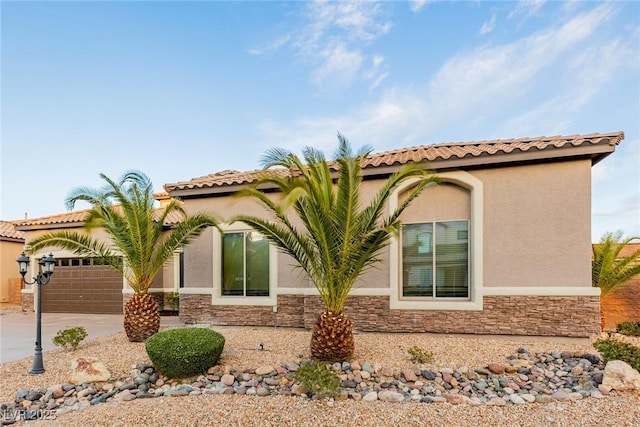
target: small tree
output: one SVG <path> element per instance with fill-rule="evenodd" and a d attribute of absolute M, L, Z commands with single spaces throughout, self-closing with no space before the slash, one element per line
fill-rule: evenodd
<path fill-rule="evenodd" d="M 623 238 L 622 230 L 614 233 L 609 232 L 604 234 L 599 243 L 592 246 L 593 253 L 592 264 L 592 286 L 600 288 L 601 292 L 600 296 L 601 300 L 608 294 L 627 282 L 640 273 L 640 263 L 637 261 L 640 256 L 640 249 L 631 254 L 623 257 L 620 254 L 624 247 L 634 240 L 639 239 L 636 237 Z M 605 319 L 601 307 L 601 328 L 604 329 L 605 325 Z"/>
<path fill-rule="evenodd" d="M 273 221 L 250 215 L 240 215 L 232 219 L 249 225 L 264 235 L 282 251 L 295 259 L 316 287 L 324 304 L 324 311 L 319 315 L 312 333 L 311 354 L 314 359 L 337 361 L 348 360 L 354 353 L 354 343 L 351 321 L 343 313 L 343 308 L 352 287 L 360 275 L 378 262 L 380 252 L 388 244 L 390 237 L 400 229 L 400 215 L 426 186 L 437 182 L 437 178 L 415 164 L 406 165 L 384 182 L 371 202 L 366 205 L 361 201 L 362 163 L 370 151 L 366 148 L 354 153 L 345 139 L 339 135 L 339 146 L 334 162 L 328 162 L 322 153 L 310 146 L 303 149 L 304 160 L 287 150 L 275 149 L 268 151 L 264 159 L 265 168 L 279 167 L 285 169 L 286 174 L 269 171 L 252 187 L 240 192 L 258 200 L 272 216 Z M 386 214 L 388 203 L 394 191 L 410 178 L 417 178 L 417 182 L 397 208 Z M 282 199 L 277 203 L 256 188 L 262 184 L 272 184 L 282 193 Z M 302 226 L 297 226 L 290 218 L 290 207 Z"/>
<path fill-rule="evenodd" d="M 135 342 L 144 341 L 159 330 L 160 318 L 157 301 L 147 293 L 156 275 L 179 248 L 185 246 L 210 226 L 217 226 L 216 218 L 206 213 L 187 215 L 179 201 L 173 199 L 162 208 L 154 208 L 153 185 L 146 175 L 137 171 L 127 172 L 118 183 L 100 173 L 100 177 L 108 183 L 101 189 L 82 187 L 73 191 L 66 201 L 68 209 L 73 209 L 77 201 L 89 202 L 92 206 L 85 218 L 85 232 L 67 231 L 55 231 L 41 236 L 29 242 L 32 252 L 47 247 L 58 247 L 86 257 L 95 257 L 119 271 L 124 276 L 135 293 L 124 306 L 124 328 L 130 341 Z M 107 243 L 95 239 L 87 232 L 97 228 L 103 230 L 111 242 Z M 170 229 L 166 225 L 170 216 L 179 215 L 180 221 Z"/>
<path fill-rule="evenodd" d="M 627 282 L 640 273 L 640 264 L 638 260 L 640 257 L 640 249 L 629 255 L 622 257 L 620 254 L 624 247 L 634 240 L 640 239 L 640 237 L 634 237 L 624 238 L 621 230 L 614 233 L 609 232 L 604 234 L 599 243 L 592 246 L 593 251 L 592 268 L 592 286 L 601 288 L 601 298 L 617 288 L 621 285 Z"/>

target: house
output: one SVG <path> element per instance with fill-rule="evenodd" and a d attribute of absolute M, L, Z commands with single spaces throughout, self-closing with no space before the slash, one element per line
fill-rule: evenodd
<path fill-rule="evenodd" d="M 604 329 L 609 330 L 615 329 L 617 325 L 623 322 L 636 322 L 640 321 L 640 274 L 606 295 L 601 299 L 602 311 L 605 322 Z M 620 253 L 620 257 L 627 257 L 640 250 L 640 243 L 630 243 L 623 248 Z M 640 264 L 640 257 L 636 260 Z"/>
<path fill-rule="evenodd" d="M 124 305 L 133 292 L 124 278 L 119 272 L 93 258 L 80 257 L 65 250 L 50 248 L 32 255 L 32 260 L 37 260 L 52 251 L 57 261 L 53 276 L 48 284 L 42 287 L 42 312 L 122 314 Z M 81 229 L 88 210 L 81 210 L 45 217 L 16 221 L 16 227 L 23 235 L 27 243 L 37 236 L 51 231 Z M 149 291 L 156 299 L 161 309 L 167 306 L 167 297 L 178 288 L 180 277 L 179 263 L 180 254 L 175 254 L 174 259 L 165 265 L 155 279 Z M 34 285 L 27 285 L 22 291 L 22 302 L 23 310 L 33 310 Z M 164 225 L 168 228 L 177 223 L 181 217 L 171 214 Z M 162 207 L 169 198 L 166 193 L 153 194 Z M 108 241 L 102 230 L 94 230 L 91 235 L 99 240 Z M 38 267 L 37 262 L 31 262 L 31 276 L 36 276 Z M 17 273 L 17 265 L 12 265 L 13 270 Z"/>
<path fill-rule="evenodd" d="M 425 190 L 402 215 L 403 228 L 382 254 L 378 267 L 362 276 L 353 289 L 345 308 L 356 330 L 367 331 L 497 334 L 585 337 L 599 334 L 599 289 L 591 287 L 591 167 L 612 153 L 625 135 L 620 133 L 544 137 L 429 145 L 371 154 L 363 163 L 363 199 L 370 198 L 388 176 L 409 161 L 434 170 L 443 183 Z M 202 321 L 222 325 L 270 325 L 311 328 L 322 308 L 318 292 L 290 258 L 279 252 L 260 235 L 242 224 L 223 224 L 224 235 L 212 228 L 184 249 L 180 293 L 180 317 L 185 321 Z M 243 172 L 225 171 L 164 186 L 169 195 L 181 199 L 187 212 L 207 210 L 229 217 L 242 212 L 263 213 L 261 206 L 251 199 L 234 197 L 235 192 L 257 180 L 260 171 Z M 390 208 L 400 203 L 415 182 L 409 182 L 393 195 Z M 262 189 L 272 197 L 279 197 L 267 185 Z"/>
<path fill-rule="evenodd" d="M 18 271 L 16 260 L 22 252 L 24 248 L 24 234 L 15 228 L 14 222 L 8 221 L 0 221 L 0 252 L 2 256 L 0 260 L 0 302 L 11 304 L 20 304 L 21 277 Z"/>

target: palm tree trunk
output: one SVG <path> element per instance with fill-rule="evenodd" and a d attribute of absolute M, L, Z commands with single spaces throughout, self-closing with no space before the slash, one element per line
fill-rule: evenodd
<path fill-rule="evenodd" d="M 324 311 L 318 318 L 312 332 L 311 345 L 311 356 L 315 359 L 334 362 L 348 361 L 352 358 L 354 351 L 354 339 L 351 320 L 341 313 L 335 313 L 328 311 Z"/>
<path fill-rule="evenodd" d="M 158 332 L 160 323 L 159 307 L 155 299 L 145 292 L 143 293 L 135 293 L 124 306 L 124 329 L 130 342 L 142 342 L 154 334 Z"/>

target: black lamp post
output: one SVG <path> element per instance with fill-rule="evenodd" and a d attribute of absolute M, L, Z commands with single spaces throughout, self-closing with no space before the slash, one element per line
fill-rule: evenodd
<path fill-rule="evenodd" d="M 43 257 L 38 263 L 40 266 L 40 270 L 37 275 L 31 282 L 24 279 L 30 263 L 29 257 L 23 252 L 18 258 L 19 271 L 22 277 L 22 281 L 26 284 L 30 285 L 37 284 L 36 309 L 36 331 L 35 354 L 32 368 L 29 374 L 40 374 L 45 372 L 43 364 L 41 340 L 41 297 L 42 285 L 46 285 L 49 281 L 54 271 L 56 261 L 52 254 Z"/>

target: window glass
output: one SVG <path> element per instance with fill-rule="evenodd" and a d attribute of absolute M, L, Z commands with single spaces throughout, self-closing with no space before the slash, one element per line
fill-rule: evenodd
<path fill-rule="evenodd" d="M 225 233 L 222 238 L 222 296 L 269 296 L 269 241 L 257 232 L 243 232 L 241 233 Z"/>
<path fill-rule="evenodd" d="M 246 238 L 246 296 L 268 296 L 269 292 L 269 259 L 268 254 L 269 244 L 267 239 L 258 233 L 254 232 L 249 232 L 245 234 Z"/>
<path fill-rule="evenodd" d="M 223 243 L 222 254 L 223 258 L 222 275 L 223 273 L 222 295 L 227 296 L 236 296 L 243 295 L 244 291 L 244 241 L 242 233 L 225 233 L 223 236 Z"/>
<path fill-rule="evenodd" d="M 430 222 L 426 224 L 408 224 L 403 227 L 403 274 L 404 296 L 433 296 L 433 249 L 432 244 L 433 226 Z"/>
<path fill-rule="evenodd" d="M 469 298 L 469 262 L 468 221 L 450 221 L 442 222 L 404 225 L 402 231 L 403 296 L 408 297 L 453 298 Z"/>
<path fill-rule="evenodd" d="M 436 223 L 436 244 L 435 251 L 436 255 L 435 259 L 436 271 L 436 297 L 468 297 L 468 245 L 467 230 L 468 226 L 467 221 L 458 221 L 454 222 L 444 222 Z"/>

